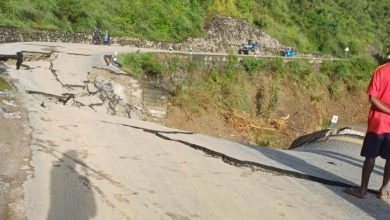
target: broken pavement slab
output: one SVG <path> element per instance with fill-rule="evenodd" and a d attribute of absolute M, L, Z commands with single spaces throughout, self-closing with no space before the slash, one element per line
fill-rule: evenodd
<path fill-rule="evenodd" d="M 96 95 L 94 96 L 90 96 L 76 97 L 75 100 L 80 103 L 84 105 L 85 106 L 103 105 L 104 104 L 101 99 L 97 96 Z"/>
<path fill-rule="evenodd" d="M 93 67 L 99 65 L 99 56 L 90 56 L 71 54 L 61 53 L 57 53 L 55 58 L 53 62 L 53 70 L 56 71 L 59 80 L 65 85 L 76 87 L 84 87 L 85 83 L 84 82 L 88 80 L 88 73 L 92 71 Z"/>
<path fill-rule="evenodd" d="M 49 70 L 50 64 L 48 61 L 38 61 L 40 62 L 29 63 L 31 68 L 39 68 L 40 71 L 26 70 L 21 70 L 10 69 L 8 72 L 11 77 L 15 80 L 18 80 L 21 85 L 23 86 L 25 91 L 31 91 L 37 93 L 49 94 L 55 96 L 60 97 L 64 94 L 72 92 L 62 86 L 53 75 L 51 71 Z"/>
<path fill-rule="evenodd" d="M 253 167 L 255 169 L 262 169 L 277 173 L 281 175 L 294 176 L 301 178 L 308 179 L 316 182 L 344 187 L 355 186 L 360 183 L 360 175 L 355 175 L 360 173 L 363 160 L 360 156 L 360 152 L 361 146 L 355 144 L 342 142 L 323 142 L 322 145 L 337 145 L 339 143 L 339 148 L 334 148 L 333 151 L 328 150 L 339 156 L 330 157 L 313 150 L 288 151 L 262 147 L 247 146 L 240 144 L 200 134 L 195 134 L 191 135 L 185 134 L 172 134 L 160 132 L 159 135 L 165 137 L 169 140 L 180 142 L 211 155 L 221 158 L 226 161 L 237 165 Z M 384 164 L 382 160 L 378 160 L 378 164 L 383 168 L 376 169 L 370 180 L 370 186 L 374 189 L 381 185 Z M 345 148 L 348 148 L 349 153 L 345 154 Z M 352 160 L 352 162 L 347 161 Z"/>

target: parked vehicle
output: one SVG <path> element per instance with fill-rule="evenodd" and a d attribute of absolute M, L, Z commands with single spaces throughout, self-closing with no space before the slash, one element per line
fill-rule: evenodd
<path fill-rule="evenodd" d="M 281 55 L 285 57 L 296 57 L 297 55 L 297 53 L 296 49 L 292 48 L 286 48 L 285 50 L 281 51 Z"/>
<path fill-rule="evenodd" d="M 242 46 L 243 47 L 238 50 L 239 55 L 240 54 L 250 54 L 250 53 L 254 54 L 258 54 L 259 52 L 260 44 L 258 42 L 254 43 L 253 44 L 252 40 L 248 40 L 248 43 L 247 44 L 243 44 Z"/>

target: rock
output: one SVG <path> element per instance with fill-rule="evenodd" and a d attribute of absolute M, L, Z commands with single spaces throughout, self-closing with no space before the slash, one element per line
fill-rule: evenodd
<path fill-rule="evenodd" d="M 14 100 L 9 101 L 5 100 L 2 100 L 3 103 L 9 106 L 15 107 L 16 105 L 16 101 Z"/>
<path fill-rule="evenodd" d="M 0 107 L 0 113 L 9 113 L 8 110 L 2 107 Z"/>
<path fill-rule="evenodd" d="M 98 76 L 95 78 L 95 83 L 100 83 L 104 81 L 106 79 L 104 77 Z"/>
<path fill-rule="evenodd" d="M 11 112 L 6 109 L 2 107 L 0 107 L 0 113 L 2 113 L 3 117 L 7 119 L 20 119 L 21 117 L 21 113 L 19 112 Z"/>
<path fill-rule="evenodd" d="M 22 117 L 20 112 L 14 112 L 12 113 L 3 113 L 3 117 L 7 119 L 20 119 Z"/>
<path fill-rule="evenodd" d="M 107 83 L 107 84 L 102 85 L 101 88 L 104 92 L 108 93 L 112 91 L 111 83 Z"/>
<path fill-rule="evenodd" d="M 10 187 L 10 183 L 4 182 L 0 182 L 0 190 L 1 192 L 8 191 L 9 187 Z"/>
<path fill-rule="evenodd" d="M 94 84 L 92 83 L 88 83 L 87 85 L 87 89 L 89 93 L 94 94 L 98 92 L 98 90 Z"/>
<path fill-rule="evenodd" d="M 0 97 L 5 98 L 13 98 L 13 95 L 10 91 L 6 90 L 4 91 L 0 91 Z"/>

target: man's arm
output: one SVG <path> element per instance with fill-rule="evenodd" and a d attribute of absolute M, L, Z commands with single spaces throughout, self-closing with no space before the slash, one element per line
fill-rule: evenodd
<path fill-rule="evenodd" d="M 381 102 L 377 97 L 369 95 L 369 100 L 373 106 L 375 106 L 378 110 L 390 115 L 390 107 Z"/>

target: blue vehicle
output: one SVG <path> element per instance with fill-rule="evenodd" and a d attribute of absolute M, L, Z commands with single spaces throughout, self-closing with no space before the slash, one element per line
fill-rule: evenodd
<path fill-rule="evenodd" d="M 243 45 L 238 51 L 239 54 L 250 54 L 252 52 L 253 54 L 257 54 L 259 52 L 260 44 L 258 42 L 254 43 L 253 44 L 252 40 L 248 40 L 248 43 Z"/>
<path fill-rule="evenodd" d="M 296 57 L 297 55 L 297 51 L 293 48 L 287 48 L 283 51 L 281 51 L 282 56 L 287 57 Z"/>

